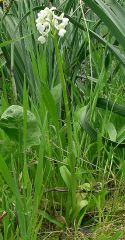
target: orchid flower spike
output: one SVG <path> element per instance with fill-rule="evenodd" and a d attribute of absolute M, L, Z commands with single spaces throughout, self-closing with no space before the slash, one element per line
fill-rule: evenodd
<path fill-rule="evenodd" d="M 52 33 L 52 29 L 54 29 L 60 37 L 64 37 L 64 36 L 66 33 L 65 27 L 66 27 L 69 21 L 69 19 L 65 17 L 63 12 L 60 16 L 57 16 L 54 12 L 56 9 L 56 7 L 53 7 L 49 9 L 47 6 L 45 9 L 40 11 L 36 20 L 36 25 L 38 32 L 39 30 L 40 36 L 37 40 L 41 42 L 41 44 L 44 44 L 47 40 L 49 32 L 50 33 Z"/>

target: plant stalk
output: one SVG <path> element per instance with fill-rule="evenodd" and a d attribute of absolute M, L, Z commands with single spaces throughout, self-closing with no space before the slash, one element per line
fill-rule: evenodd
<path fill-rule="evenodd" d="M 62 60 L 58 46 L 58 43 L 56 34 L 55 34 L 53 39 L 54 43 L 56 57 L 58 66 L 61 83 L 63 93 L 64 103 L 66 115 L 67 134 L 68 140 L 68 157 L 70 166 L 71 176 L 71 181 L 72 179 L 71 185 L 71 189 L 69 189 L 69 190 L 71 194 L 71 199 L 72 213 L 73 213 L 76 207 L 76 187 L 75 170 L 75 157 L 73 151 L 73 145 L 72 132 L 71 119 L 69 105 L 68 98 L 67 94 L 66 83 L 63 70 L 62 61 Z"/>

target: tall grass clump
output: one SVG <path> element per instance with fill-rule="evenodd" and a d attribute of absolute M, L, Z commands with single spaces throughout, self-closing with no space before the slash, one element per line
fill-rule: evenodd
<path fill-rule="evenodd" d="M 125 29 L 124 25 L 125 15 L 124 1 L 102 0 L 68 1 L 41 1 L 25 0 L 19 1 L 6 1 L 0 8 L 0 140 L 0 240 L 21 239 L 27 240 L 48 239 L 124 239 L 124 224 L 125 192 L 124 186 L 125 178 L 125 126 L 124 122 L 125 114 L 124 88 L 125 64 Z M 43 13 L 41 20 L 36 21 Z"/>

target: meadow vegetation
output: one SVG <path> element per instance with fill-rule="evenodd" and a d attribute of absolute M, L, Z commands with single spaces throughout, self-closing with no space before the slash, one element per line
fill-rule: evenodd
<path fill-rule="evenodd" d="M 112 240 L 125 239 L 125 113 L 125 5 L 124 0 L 55 0 L 51 1 L 45 0 L 10 0 L 0 2 L 0 114 L 0 240 L 28 240 L 45 239 L 54 240 L 58 239 Z M 39 35 L 36 26 L 37 13 L 46 8 L 52 6 L 56 7 L 55 13 L 59 16 L 63 12 L 69 21 L 66 27 L 66 32 L 63 38 L 54 33 L 48 35 L 47 41 L 43 44 L 38 41 Z"/>

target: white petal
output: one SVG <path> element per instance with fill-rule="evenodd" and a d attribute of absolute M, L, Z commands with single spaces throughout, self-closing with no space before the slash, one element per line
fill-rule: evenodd
<path fill-rule="evenodd" d="M 50 11 L 51 10 L 52 11 L 56 10 L 56 7 L 51 7 Z"/>
<path fill-rule="evenodd" d="M 39 18 L 37 18 L 36 21 L 37 24 L 39 22 Z"/>
<path fill-rule="evenodd" d="M 63 19 L 64 15 L 64 14 L 63 12 L 60 16 L 60 19 Z"/>
<path fill-rule="evenodd" d="M 42 34 L 45 30 L 45 26 L 39 23 L 36 25 L 38 31 Z"/>
<path fill-rule="evenodd" d="M 58 33 L 59 36 L 62 37 L 65 35 L 66 31 L 65 29 L 60 29 Z"/>
<path fill-rule="evenodd" d="M 47 7 L 43 10 L 47 13 L 46 14 L 50 13 L 50 9 Z"/>
<path fill-rule="evenodd" d="M 61 30 L 59 29 L 64 29 L 65 27 L 66 26 L 62 23 L 58 25 L 58 29 Z"/>
<path fill-rule="evenodd" d="M 40 17 L 36 19 L 36 23 L 39 23 L 44 24 L 45 22 L 45 18 L 41 17 Z"/>
<path fill-rule="evenodd" d="M 62 22 L 65 26 L 68 24 L 69 20 L 68 18 L 64 18 L 63 17 Z"/>
<path fill-rule="evenodd" d="M 38 39 L 39 42 L 40 40 L 41 44 L 44 44 L 46 42 L 46 38 L 44 36 L 40 36 Z"/>
<path fill-rule="evenodd" d="M 45 27 L 48 28 L 50 27 L 50 23 L 46 21 L 44 24 Z"/>
<path fill-rule="evenodd" d="M 47 17 L 51 17 L 53 14 L 51 10 L 51 8 L 50 10 L 47 6 L 44 10 L 45 10 Z"/>
<path fill-rule="evenodd" d="M 53 13 L 53 18 L 58 20 L 62 20 L 64 15 L 64 13 L 63 13 L 59 16 L 58 16 L 54 14 Z"/>
<path fill-rule="evenodd" d="M 47 15 L 46 11 L 45 10 L 41 10 L 38 14 L 38 18 L 41 17 L 41 18 L 45 18 Z"/>
<path fill-rule="evenodd" d="M 51 22 L 51 17 L 46 17 L 46 22 L 50 22 L 49 23 Z"/>

